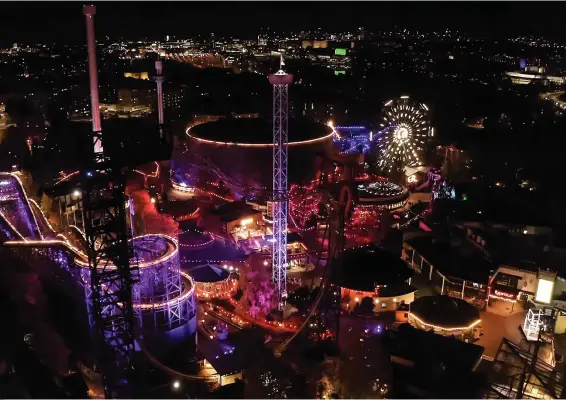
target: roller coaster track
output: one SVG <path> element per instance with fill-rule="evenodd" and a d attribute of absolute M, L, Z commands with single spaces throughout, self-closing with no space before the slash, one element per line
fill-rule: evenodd
<path fill-rule="evenodd" d="M 29 231 L 28 234 L 24 234 L 14 227 L 14 226 L 4 214 L 0 212 L 0 219 L 10 232 L 17 231 L 19 236 L 25 240 L 29 238 L 34 239 L 42 239 L 44 238 L 37 219 L 27 195 L 23 187 L 23 185 L 20 179 L 16 174 L 10 173 L 0 172 L 0 179 L 3 179 L 3 185 L 9 186 L 11 184 L 15 184 L 15 188 L 18 195 L 18 200 L 21 201 L 23 206 L 20 210 L 26 217 Z M 43 225 L 52 229 L 48 221 L 45 220 Z M 39 215 L 43 215 L 40 211 Z"/>
<path fill-rule="evenodd" d="M 274 349 L 274 354 L 279 357 L 308 324 L 311 318 L 317 314 L 322 300 L 329 289 L 329 282 L 331 274 L 332 264 L 340 255 L 344 245 L 343 241 L 344 223 L 343 205 L 338 204 L 328 193 L 324 192 L 327 201 L 326 205 L 328 212 L 328 219 L 327 228 L 323 237 L 320 250 L 318 254 L 317 268 L 321 260 L 324 249 L 325 240 L 328 239 L 328 255 L 318 294 L 310 309 L 304 321 L 298 330 Z"/>

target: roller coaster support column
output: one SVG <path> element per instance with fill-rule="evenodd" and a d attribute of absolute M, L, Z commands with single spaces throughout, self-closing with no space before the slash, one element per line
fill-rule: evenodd
<path fill-rule="evenodd" d="M 132 369 L 131 358 L 134 348 L 134 317 L 132 301 L 132 287 L 135 282 L 134 273 L 138 273 L 136 268 L 131 268 L 129 261 L 133 254 L 128 241 L 125 204 L 127 200 L 125 194 L 125 187 L 120 167 L 104 155 L 102 143 L 102 133 L 98 100 L 98 87 L 94 25 L 95 5 L 87 5 L 82 8 L 86 18 L 93 129 L 94 155 L 92 162 L 87 161 L 82 172 L 83 177 L 82 192 L 85 231 L 89 263 L 91 296 L 95 327 L 100 345 L 100 360 L 104 389 L 106 398 L 131 398 L 128 379 Z"/>

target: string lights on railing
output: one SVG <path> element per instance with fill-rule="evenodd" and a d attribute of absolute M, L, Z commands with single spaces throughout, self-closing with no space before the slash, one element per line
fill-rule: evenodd
<path fill-rule="evenodd" d="M 144 176 L 144 177 L 155 178 L 159 177 L 160 173 L 160 166 L 158 162 L 156 160 L 155 162 L 156 168 L 155 172 L 151 173 L 146 173 L 142 171 L 135 169 L 134 168 L 134 172 Z"/>
<path fill-rule="evenodd" d="M 52 232 L 52 233 L 56 233 L 55 229 L 53 227 L 41 209 L 41 208 L 37 202 L 33 199 L 30 198 L 29 200 L 31 204 L 35 204 L 34 205 L 38 211 L 39 212 L 40 212 L 44 219 L 44 221 L 48 227 Z"/>
<path fill-rule="evenodd" d="M 367 193 L 372 196 L 377 197 L 387 197 L 398 196 L 403 194 L 407 192 L 407 189 L 403 187 L 392 182 L 376 181 L 378 182 L 374 182 L 363 184 L 357 186 L 358 191 Z"/>
<path fill-rule="evenodd" d="M 68 180 L 79 173 L 81 171 L 75 171 L 71 173 L 66 175 L 62 172 L 60 173 L 62 176 L 59 180 L 55 182 L 55 185 L 57 185 L 63 182 Z"/>
<path fill-rule="evenodd" d="M 230 298 L 236 292 L 238 285 L 238 281 L 235 279 L 230 279 L 230 275 L 225 279 L 218 282 L 196 282 L 196 290 L 197 298 L 202 299 L 226 299 Z"/>
<path fill-rule="evenodd" d="M 192 213 L 183 215 L 176 218 L 177 221 L 183 221 L 191 219 L 194 219 L 199 217 L 200 207 L 197 207 Z"/>
<path fill-rule="evenodd" d="M 298 330 L 298 325 L 290 323 L 277 321 L 271 321 L 264 318 L 252 318 L 246 310 L 241 309 L 240 305 L 231 298 L 227 301 L 237 309 L 240 309 L 245 317 L 243 317 L 235 313 L 230 312 L 217 305 L 213 306 L 205 302 L 204 308 L 213 313 L 217 313 L 223 316 L 229 317 L 233 320 L 237 321 L 242 325 L 246 325 L 252 323 L 262 326 L 265 328 L 270 329 L 281 330 L 293 333 Z"/>
<path fill-rule="evenodd" d="M 18 185 L 16 186 L 16 190 L 22 194 L 28 207 L 28 209 L 30 213 L 35 224 L 35 228 L 37 229 L 40 239 L 44 239 L 40 228 L 34 213 L 33 212 L 31 208 L 29 199 L 26 192 L 25 191 L 21 180 L 18 175 L 19 174 L 9 173 L 0 173 L 0 176 L 12 177 L 13 178 L 17 181 Z M 22 236 L 21 233 L 20 236 Z"/>

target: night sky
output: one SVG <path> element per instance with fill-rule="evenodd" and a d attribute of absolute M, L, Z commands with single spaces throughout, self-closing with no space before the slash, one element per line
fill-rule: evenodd
<path fill-rule="evenodd" d="M 363 25 L 369 30 L 389 28 L 395 25 L 402 28 L 420 28 L 431 30 L 450 28 L 458 28 L 469 33 L 502 37 L 517 34 L 536 34 L 566 40 L 566 34 L 562 26 L 566 4 L 561 2 L 393 2 L 354 2 L 350 1 L 332 2 L 279 2 L 223 2 L 219 1 L 201 2 L 133 2 L 99 2 L 96 20 L 97 36 L 122 37 L 133 39 L 144 37 L 159 39 L 167 34 L 183 37 L 199 34 L 231 35 L 254 38 L 261 28 L 267 26 L 278 31 L 284 29 L 290 30 L 319 28 L 340 31 Z M 15 42 L 28 43 L 54 41 L 61 43 L 83 42 L 84 23 L 80 2 L 1 2 L 0 7 L 0 40 L 4 46 Z"/>

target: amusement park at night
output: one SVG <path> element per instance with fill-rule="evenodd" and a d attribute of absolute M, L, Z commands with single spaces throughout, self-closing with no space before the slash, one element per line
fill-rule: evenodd
<path fill-rule="evenodd" d="M 387 86 L 379 96 L 366 96 L 364 83 L 374 42 L 364 28 L 322 40 L 321 28 L 307 39 L 281 39 L 263 32 L 254 40 L 232 41 L 212 35 L 200 43 L 171 38 L 132 50 L 132 45 L 96 42 L 103 37 L 95 23 L 106 8 L 85 4 L 82 11 L 87 33 L 80 48 L 87 105 L 48 125 L 43 136 L 31 135 L 17 148 L 13 132 L 28 123 L 15 117 L 13 103 L 0 107 L 0 191 L 0 306 L 9 325 L 0 347 L 0 396 L 7 398 L 510 398 L 553 399 L 565 396 L 566 312 L 566 252 L 557 245 L 555 224 L 542 217 L 545 185 L 528 166 L 511 169 L 512 157 L 495 173 L 495 160 L 467 142 L 493 129 L 509 129 L 509 118 L 504 114 L 491 126 L 488 117 L 463 119 L 467 139 L 452 140 L 450 106 L 431 90 L 411 89 L 410 83 Z M 304 99 L 315 79 L 304 70 L 304 59 L 318 69 L 330 69 L 327 85 L 361 75 L 359 92 L 351 93 L 342 86 L 319 103 Z M 123 74 L 130 88 L 119 91 L 114 105 L 105 89 L 112 62 L 132 68 Z M 253 83 L 222 97 L 209 94 L 242 74 Z M 188 84 L 178 84 L 187 70 L 191 73 L 192 106 L 177 114 Z M 395 47 L 381 39 L 378 53 L 385 61 Z M 0 56 L 15 57 L 27 49 L 15 43 Z M 336 93 L 355 97 L 357 103 L 332 102 Z M 549 93 L 536 98 L 543 103 L 560 98 Z M 361 107 L 358 95 L 372 105 Z M 26 70 L 21 79 L 36 79 Z M 433 72 L 418 79 L 436 79 Z"/>

